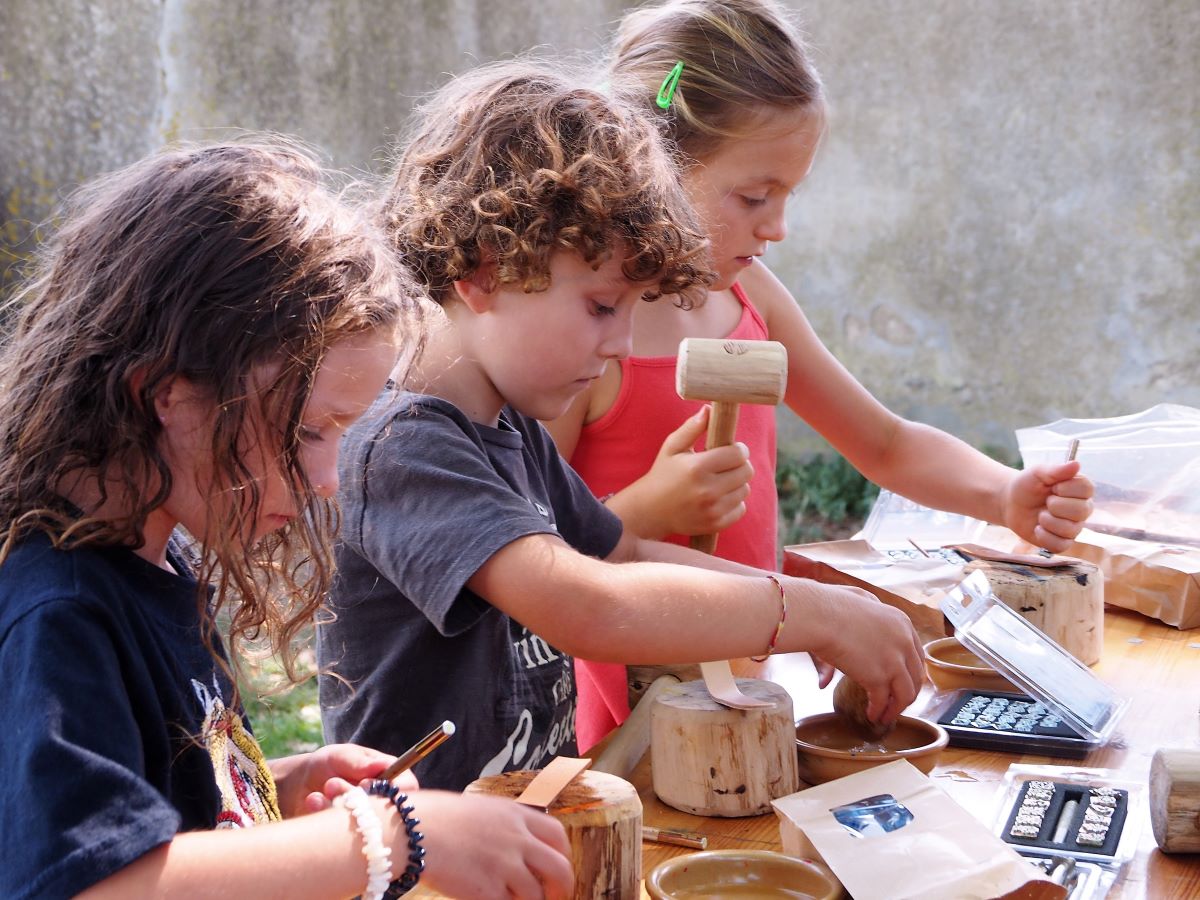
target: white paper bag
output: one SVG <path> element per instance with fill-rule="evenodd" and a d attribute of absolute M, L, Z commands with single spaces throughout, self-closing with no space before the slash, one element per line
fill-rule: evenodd
<path fill-rule="evenodd" d="M 898 760 L 772 801 L 780 821 L 781 840 L 785 854 L 822 860 L 838 877 L 855 900 L 1014 900 L 1064 900 L 1067 889 L 1050 881 L 906 760 Z"/>

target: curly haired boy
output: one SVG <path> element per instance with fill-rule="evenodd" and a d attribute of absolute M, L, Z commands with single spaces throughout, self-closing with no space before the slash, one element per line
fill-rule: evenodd
<path fill-rule="evenodd" d="M 460 726 L 454 740 L 416 769 L 423 785 L 457 788 L 482 775 L 543 766 L 554 754 L 575 754 L 573 654 L 613 661 L 680 663 L 760 654 L 777 633 L 779 650 L 809 650 L 853 675 L 871 693 L 873 717 L 889 721 L 914 699 L 922 677 L 920 647 L 908 619 L 861 591 L 778 576 L 627 533 L 560 457 L 538 419 L 555 418 L 609 363 L 630 353 L 633 308 L 643 299 L 669 294 L 682 303 L 707 284 L 706 243 L 679 186 L 678 174 L 648 118 L 548 68 L 518 61 L 486 67 L 450 84 L 426 106 L 383 204 L 384 223 L 396 247 L 443 312 L 401 398 L 381 400 L 350 432 L 343 450 L 341 476 L 344 530 L 332 603 L 337 619 L 320 630 L 321 698 L 328 734 L 398 751 L 447 717 Z M 780 629 L 781 605 L 792 610 Z"/>

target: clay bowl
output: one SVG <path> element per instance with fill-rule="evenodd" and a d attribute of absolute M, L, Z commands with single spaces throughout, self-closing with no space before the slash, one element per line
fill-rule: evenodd
<path fill-rule="evenodd" d="M 773 851 L 720 850 L 696 853 L 672 858 L 655 867 L 645 879 L 645 889 L 653 900 L 702 900 L 706 898 L 760 898 L 764 900 L 838 900 L 844 896 L 840 884 L 828 869 L 814 862 L 791 857 Z"/>
<path fill-rule="evenodd" d="M 899 759 L 905 759 L 927 775 L 935 767 L 941 752 L 948 742 L 948 733 L 938 725 L 915 717 L 900 716 L 891 732 L 874 742 L 836 713 L 829 712 L 805 717 L 795 726 L 800 778 L 810 784 L 818 784 Z M 861 749 L 864 745 L 880 747 L 884 750 Z"/>
<path fill-rule="evenodd" d="M 935 685 L 942 691 L 965 689 L 977 691 L 1017 691 L 1017 687 L 989 664 L 963 645 L 954 636 L 931 641 L 923 646 L 928 673 Z"/>

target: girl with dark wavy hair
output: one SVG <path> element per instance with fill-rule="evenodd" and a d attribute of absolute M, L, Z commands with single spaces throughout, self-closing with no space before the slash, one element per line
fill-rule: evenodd
<path fill-rule="evenodd" d="M 0 360 L 0 766 L 0 894 L 6 897 L 253 896 L 334 897 L 361 893 L 373 898 L 413 885 L 424 867 L 413 807 L 425 822 L 429 882 L 449 893 L 471 893 L 516 870 L 530 896 L 541 871 L 549 884 L 570 884 L 562 828 L 512 803 L 423 791 L 397 803 L 398 785 L 372 780 L 392 757 L 363 747 L 342 744 L 267 763 L 243 718 L 217 620 L 227 621 L 233 651 L 249 638 L 267 636 L 287 660 L 296 630 L 311 622 L 329 584 L 339 437 L 383 389 L 403 344 L 415 348 L 417 307 L 392 253 L 377 231 L 322 185 L 323 174 L 308 154 L 278 139 L 165 151 L 87 186 L 72 199 L 34 274 L 12 303 L 12 328 Z"/>

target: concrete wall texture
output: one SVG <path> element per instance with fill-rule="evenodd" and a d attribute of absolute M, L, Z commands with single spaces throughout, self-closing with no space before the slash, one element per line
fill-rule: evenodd
<path fill-rule="evenodd" d="M 901 414 L 942 427 L 970 441 L 1015 447 L 1012 430 L 1058 418 L 1124 415 L 1163 401 L 1200 405 L 1200 1 L 1181 0 L 793 0 L 833 101 L 831 130 L 812 174 L 791 207 L 789 238 L 768 256 L 833 351 L 881 400 Z M 234 128 L 294 133 L 323 150 L 333 164 L 352 171 L 375 171 L 416 98 L 474 64 L 530 49 L 597 58 L 625 3 L 618 0 L 552 0 L 501 3 L 469 0 L 1 0 L 0 13 L 0 235 L 6 284 L 59 198 L 82 180 L 132 161 L 169 140 L 217 137 Z M 812 447 L 807 430 L 784 414 L 785 439 Z"/>

